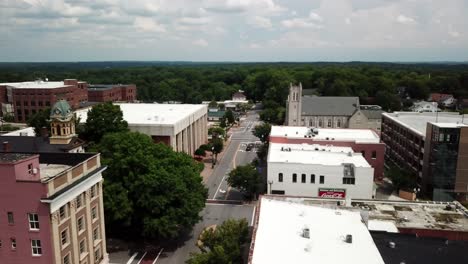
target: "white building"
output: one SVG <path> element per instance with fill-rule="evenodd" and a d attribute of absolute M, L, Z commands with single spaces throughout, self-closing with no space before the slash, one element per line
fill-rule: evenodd
<path fill-rule="evenodd" d="M 258 206 L 259 210 L 255 220 L 253 235 L 249 255 L 249 264 L 280 264 L 289 263 L 300 264 L 323 263 L 372 264 L 383 264 L 384 262 L 380 253 L 359 212 L 324 206 L 307 204 L 304 199 L 267 197 L 263 196 Z"/>
<path fill-rule="evenodd" d="M 123 118 L 128 122 L 128 126 L 131 131 L 136 131 L 151 136 L 154 141 L 163 143 L 170 146 L 176 151 L 185 152 L 192 155 L 199 146 L 207 142 L 208 129 L 207 122 L 207 105 L 181 104 L 140 104 L 124 103 L 119 105 L 123 113 Z M 88 109 L 80 109 L 76 112 L 82 123 L 86 122 Z"/>
<path fill-rule="evenodd" d="M 438 107 L 438 106 L 437 102 L 433 102 L 422 101 L 418 102 L 414 102 L 410 109 L 414 112 L 438 112 L 442 110 Z"/>
<path fill-rule="evenodd" d="M 372 198 L 374 193 L 373 180 L 374 170 L 360 153 L 355 153 L 351 147 L 338 147 L 329 145 L 327 146 L 315 144 L 294 144 L 270 143 L 267 164 L 267 173 L 268 193 L 273 194 L 281 194 L 297 196 L 342 198 L 346 197 L 368 199 Z"/>

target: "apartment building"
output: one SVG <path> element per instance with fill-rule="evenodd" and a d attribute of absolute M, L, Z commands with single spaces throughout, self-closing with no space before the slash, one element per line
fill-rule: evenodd
<path fill-rule="evenodd" d="M 41 110 L 49 108 L 62 99 L 67 101 L 70 103 L 71 107 L 75 109 L 80 107 L 80 105 L 88 101 L 88 85 L 86 82 L 78 81 L 74 79 L 67 79 L 63 81 L 43 81 L 41 80 L 28 82 L 8 83 L 0 83 L 0 103 L 6 106 L 2 108 L 8 109 L 7 105 L 10 105 L 13 110 L 13 114 L 16 122 L 25 122 L 30 117 Z"/>
<path fill-rule="evenodd" d="M 269 141 L 275 143 L 300 144 L 316 144 L 326 146 L 351 147 L 354 152 L 361 153 L 366 160 L 374 169 L 374 179 L 380 179 L 383 177 L 384 169 L 384 162 L 385 144 L 380 141 L 380 137 L 375 130 L 369 129 L 354 129 L 322 128 L 303 127 L 291 126 L 273 126 L 270 133 Z"/>
<path fill-rule="evenodd" d="M 331 198 L 350 198 L 371 199 L 374 195 L 374 189 L 373 180 L 374 170 L 360 153 L 356 153 L 349 147 L 326 146 L 315 144 L 296 144 L 270 143 L 267 161 L 267 173 L 268 193 L 271 194 Z"/>
<path fill-rule="evenodd" d="M 102 185 L 103 179 L 101 174 L 107 168 L 100 165 L 100 154 L 84 153 L 0 153 L 0 229 L 0 263 L 73 264 L 108 263 L 106 248 Z"/>
<path fill-rule="evenodd" d="M 407 169 L 408 173 L 415 176 L 423 191 L 434 200 L 447 201 L 457 200 L 466 201 L 468 190 L 468 138 L 468 117 L 452 113 L 429 113 L 396 112 L 383 114 L 382 139 L 387 145 L 385 161 Z"/>

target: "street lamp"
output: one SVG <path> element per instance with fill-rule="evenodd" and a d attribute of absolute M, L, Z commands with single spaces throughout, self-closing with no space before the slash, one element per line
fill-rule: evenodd
<path fill-rule="evenodd" d="M 270 187 L 269 189 L 269 191 L 270 189 L 269 194 L 272 194 L 272 187 L 273 181 L 271 180 L 269 180 L 268 183 Z"/>
<path fill-rule="evenodd" d="M 213 169 L 215 164 L 214 155 L 214 147 L 213 145 L 211 149 L 212 151 L 212 167 Z"/>

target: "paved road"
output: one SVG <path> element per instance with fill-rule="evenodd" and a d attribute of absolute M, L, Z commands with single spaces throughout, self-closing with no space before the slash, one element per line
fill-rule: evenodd
<path fill-rule="evenodd" d="M 251 162 L 256 156 L 255 148 L 250 151 L 245 150 L 248 143 L 259 141 L 259 139 L 252 135 L 251 131 L 259 122 L 258 111 L 249 111 L 246 116 L 241 122 L 239 127 L 231 129 L 231 142 L 224 152 L 223 159 L 219 160 L 207 182 L 207 186 L 209 189 L 208 199 L 220 199 L 222 200 L 227 199 L 242 200 L 242 195 L 236 190 L 232 188 L 228 191 L 228 187 L 226 181 L 227 174 L 234 168 L 234 163 L 236 166 L 240 165 L 244 165 Z"/>
<path fill-rule="evenodd" d="M 206 204 L 205 208 L 201 213 L 203 216 L 203 220 L 194 226 L 193 230 L 188 239 L 180 243 L 177 248 L 169 249 L 164 249 L 158 259 L 157 264 L 165 264 L 184 263 L 189 257 L 191 252 L 197 252 L 199 251 L 196 244 L 198 237 L 203 230 L 205 228 L 212 225 L 219 225 L 224 221 L 231 218 L 238 219 L 246 218 L 250 225 L 252 223 L 253 215 L 255 207 L 250 205 L 234 205 L 212 204 Z"/>

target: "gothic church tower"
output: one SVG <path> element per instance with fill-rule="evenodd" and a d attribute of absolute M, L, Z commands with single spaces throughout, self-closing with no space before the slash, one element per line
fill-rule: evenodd
<path fill-rule="evenodd" d="M 298 86 L 291 83 L 290 84 L 289 91 L 289 95 L 286 104 L 286 112 L 285 125 L 292 126 L 300 126 L 301 124 L 302 112 L 302 85 L 300 82 Z"/>

